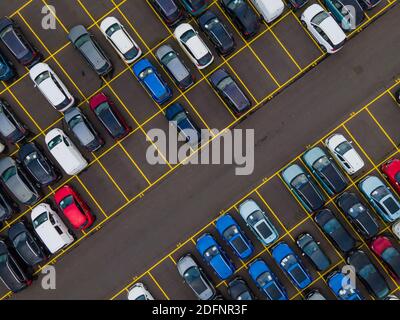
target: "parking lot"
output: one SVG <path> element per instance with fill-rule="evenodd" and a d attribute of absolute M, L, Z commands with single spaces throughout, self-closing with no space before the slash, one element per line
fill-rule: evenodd
<path fill-rule="evenodd" d="M 94 227 L 88 231 L 76 234 L 77 241 L 47 262 L 53 265 L 67 252 L 92 234 L 101 230 L 104 224 L 137 200 L 179 168 L 180 164 L 151 165 L 146 162 L 146 152 L 149 147 L 158 147 L 146 139 L 147 133 L 152 128 L 168 129 L 168 124 L 163 111 L 174 102 L 181 102 L 201 128 L 222 130 L 235 125 L 244 119 L 234 115 L 216 94 L 206 78 L 222 66 L 234 75 L 253 102 L 252 113 L 325 58 L 324 54 L 299 21 L 300 12 L 295 13 L 287 9 L 277 21 L 270 25 L 264 24 L 258 35 L 249 41 L 243 39 L 215 0 L 209 7 L 219 15 L 234 35 L 237 45 L 236 51 L 226 58 L 216 57 L 216 62 L 202 72 L 198 71 L 186 60 L 197 80 L 196 84 L 184 93 L 178 89 L 156 61 L 154 53 L 160 45 L 168 43 L 186 59 L 174 40 L 170 29 L 165 26 L 147 1 L 77 0 L 73 5 L 61 0 L 57 1 L 31 0 L 26 3 L 18 1 L 5 5 L 3 14 L 11 16 L 22 28 L 27 36 L 43 54 L 45 59 L 79 100 L 79 105 L 106 140 L 106 146 L 98 152 L 84 154 L 90 163 L 89 169 L 80 175 L 63 179 L 48 189 L 44 201 L 50 201 L 55 191 L 67 183 L 75 187 L 93 210 L 97 218 Z M 396 125 L 400 111 L 387 91 L 375 101 L 353 115 L 337 129 L 355 142 L 369 164 L 361 175 L 372 173 L 383 161 L 397 154 L 400 134 Z M 101 20 L 108 15 L 114 15 L 124 24 L 142 49 L 144 56 L 154 62 L 174 90 L 174 100 L 161 107 L 151 99 L 136 80 L 129 66 L 122 63 L 102 35 L 98 27 Z M 284 240 L 291 242 L 303 231 L 307 230 L 320 239 L 333 261 L 333 268 L 343 264 L 344 259 L 323 236 L 310 217 L 295 201 L 286 190 L 277 173 L 264 181 L 247 195 L 258 201 L 275 221 Z M 63 127 L 62 118 L 58 112 L 51 108 L 34 87 L 25 69 L 19 68 L 19 79 L 10 84 L 2 84 L 1 97 L 7 100 L 32 133 L 31 139 L 44 146 L 44 135 L 54 127 Z M 179 281 L 175 266 L 176 261 L 184 252 L 195 252 L 193 242 L 199 231 L 143 274 L 131 275 L 138 281 L 144 282 L 157 298 L 178 299 L 193 298 L 189 290 Z M 115 70 L 112 79 L 100 79 L 92 72 L 66 38 L 69 29 L 76 24 L 83 24 L 91 31 L 112 60 Z M 111 140 L 88 109 L 87 100 L 100 91 L 106 93 L 115 103 L 133 130 L 127 137 L 116 143 Z M 44 30 L 41 26 L 42 6 L 52 5 L 56 8 L 57 30 Z M 395 1 L 384 1 L 369 13 L 364 25 L 349 35 L 354 36 L 374 19 L 394 5 Z M 284 279 L 271 260 L 267 248 L 257 245 L 257 256 L 262 256 L 277 273 L 280 279 Z M 10 226 L 29 214 L 32 208 L 24 208 L 19 215 L 10 220 L 2 227 L 1 232 L 5 232 Z M 314 273 L 315 287 L 321 287 L 326 296 L 332 296 L 324 287 L 324 276 Z M 286 280 L 289 295 L 294 299 L 303 297 L 303 293 L 298 291 Z M 125 287 L 112 298 L 126 298 L 126 290 L 134 283 L 130 280 Z M 240 273 L 247 279 L 245 262 L 235 261 Z M 212 222 L 200 231 L 215 233 Z M 398 286 L 388 277 L 392 290 L 397 290 Z M 225 283 L 219 283 L 219 287 L 226 297 Z M 390 231 L 382 221 L 382 233 Z M 354 190 L 354 185 L 362 176 L 358 176 L 350 187 Z M 227 211 L 233 213 L 239 201 Z M 18 149 L 11 149 L 10 154 L 14 156 Z M 330 205 L 335 210 L 334 200 L 330 199 Z M 3 298 L 11 296 L 5 290 Z M 367 125 L 369 129 L 368 136 L 364 129 Z M 39 266 L 37 273 L 45 266 Z M 366 248 L 365 242 L 359 244 Z"/>

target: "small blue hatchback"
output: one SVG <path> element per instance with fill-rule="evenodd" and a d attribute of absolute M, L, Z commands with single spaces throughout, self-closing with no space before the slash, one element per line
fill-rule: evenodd
<path fill-rule="evenodd" d="M 343 273 L 336 271 L 334 272 L 328 276 L 327 281 L 328 285 L 338 299 L 343 300 L 363 300 L 363 298 L 357 290 L 349 283 L 346 282 L 348 282 Z"/>

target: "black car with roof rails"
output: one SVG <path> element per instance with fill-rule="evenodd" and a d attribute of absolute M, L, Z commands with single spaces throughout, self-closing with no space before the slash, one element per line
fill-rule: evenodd
<path fill-rule="evenodd" d="M 0 188 L 0 223 L 4 222 L 12 217 L 12 215 L 18 211 L 18 206 L 8 195 L 3 188 Z"/>
<path fill-rule="evenodd" d="M 330 260 L 325 253 L 321 248 L 319 243 L 308 233 L 304 233 L 299 235 L 296 242 L 298 246 L 302 252 L 302 255 L 308 257 L 308 258 L 316 268 L 319 271 L 324 271 L 328 269 L 331 264 Z"/>
<path fill-rule="evenodd" d="M 354 249 L 356 245 L 356 241 L 350 233 L 346 229 L 343 225 L 334 215 L 331 210 L 327 209 L 323 209 L 316 214 L 314 218 L 316 222 L 322 230 L 333 242 L 340 250 L 344 252 L 348 252 Z"/>
<path fill-rule="evenodd" d="M 251 106 L 251 102 L 243 91 L 234 79 L 225 69 L 221 68 L 213 73 L 209 78 L 210 83 L 225 102 L 232 110 L 236 115 L 240 115 L 246 112 Z"/>
<path fill-rule="evenodd" d="M 246 1 L 247 0 L 221 0 L 222 7 L 227 13 L 233 21 L 233 22 L 237 27 L 245 38 L 250 38 L 257 34 L 260 28 L 260 18 Z"/>
<path fill-rule="evenodd" d="M 17 253 L 24 262 L 27 265 L 32 267 L 42 262 L 46 259 L 46 255 L 44 247 L 42 243 L 38 239 L 33 232 L 30 231 L 22 221 L 21 221 L 13 225 L 12 225 L 8 231 L 8 237 Z"/>
<path fill-rule="evenodd" d="M 343 192 L 336 200 L 338 206 L 344 213 L 349 220 L 355 227 L 358 231 L 364 238 L 369 239 L 373 237 L 378 234 L 379 230 L 379 225 L 375 217 L 371 213 L 369 209 L 364 205 L 356 194 L 347 192 Z"/>
<path fill-rule="evenodd" d="M 44 153 L 38 145 L 33 142 L 21 146 L 18 152 L 18 160 L 29 174 L 35 181 L 38 187 L 47 186 L 55 182 L 61 178 L 61 174 L 51 161 L 51 160 L 46 157 Z"/>
<path fill-rule="evenodd" d="M 389 294 L 390 290 L 386 281 L 382 274 L 372 262 L 365 252 L 361 250 L 358 250 L 349 254 L 347 259 L 347 263 L 355 268 L 356 273 L 358 277 L 367 289 L 375 298 L 379 299 L 383 299 Z"/>
<path fill-rule="evenodd" d="M 236 277 L 228 283 L 228 293 L 230 297 L 234 300 L 241 300 L 239 301 L 246 300 L 253 300 L 255 299 L 253 294 L 245 281 L 240 277 Z"/>
<path fill-rule="evenodd" d="M 184 12 L 183 8 L 179 5 L 177 0 L 150 0 L 150 2 L 154 8 L 168 26 L 171 27 L 175 25 L 182 20 L 184 16 L 183 13 Z"/>
<path fill-rule="evenodd" d="M 6 244 L 4 240 L 0 240 L 0 277 L 3 282 L 7 287 L 10 290 L 15 293 L 20 291 L 24 289 L 31 284 L 32 280 L 30 275 L 28 275 L 21 265 L 21 264 L 10 250 Z"/>
<path fill-rule="evenodd" d="M 210 10 L 208 10 L 198 18 L 198 22 L 202 31 L 203 31 L 214 45 L 219 54 L 226 56 L 234 51 L 236 46 L 235 41 L 232 35 L 224 24 L 221 20 L 215 13 Z"/>
<path fill-rule="evenodd" d="M 308 3 L 308 0 L 289 0 L 287 3 L 287 4 L 289 8 L 294 8 L 292 9 L 297 10 L 301 8 Z"/>
<path fill-rule="evenodd" d="M 0 134 L 8 143 L 15 144 L 19 142 L 25 138 L 29 133 L 27 129 L 24 124 L 22 124 L 12 111 L 10 106 L 6 100 L 0 98 Z"/>
<path fill-rule="evenodd" d="M 30 44 L 20 29 L 11 18 L 4 17 L 0 19 L 0 40 L 14 57 L 18 60 L 18 62 L 27 67 L 31 67 L 40 61 L 42 57 L 40 53 Z"/>

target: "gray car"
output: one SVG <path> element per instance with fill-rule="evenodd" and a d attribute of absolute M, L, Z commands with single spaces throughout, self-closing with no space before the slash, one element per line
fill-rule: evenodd
<path fill-rule="evenodd" d="M 9 142 L 15 144 L 19 142 L 25 138 L 28 134 L 28 130 L 16 117 L 12 112 L 8 102 L 0 98 L 0 135 Z"/>
<path fill-rule="evenodd" d="M 177 267 L 180 275 L 193 291 L 200 300 L 210 300 L 214 298 L 216 294 L 216 290 L 202 270 L 200 266 L 196 262 L 190 254 L 187 254 L 179 259 L 177 263 Z"/>
<path fill-rule="evenodd" d="M 5 186 L 8 191 L 22 204 L 28 205 L 32 205 L 38 201 L 41 197 L 39 192 L 24 172 L 19 166 L 15 160 L 10 157 L 6 157 L 0 160 L 0 174 L 1 180 Z"/>
<path fill-rule="evenodd" d="M 86 29 L 83 25 L 77 25 L 71 29 L 68 38 L 72 43 L 81 53 L 92 68 L 96 71 L 99 76 L 104 76 L 111 72 L 113 68 L 110 61 L 104 52 L 92 36 Z"/>
<path fill-rule="evenodd" d="M 171 75 L 174 80 L 181 90 L 185 90 L 194 84 L 194 78 L 190 72 L 190 71 L 179 57 L 179 55 L 168 45 L 163 45 L 157 50 L 156 55 L 158 59 L 167 72 Z"/>
<path fill-rule="evenodd" d="M 73 134 L 80 144 L 90 152 L 96 151 L 104 145 L 104 141 L 99 135 L 92 125 L 83 113 L 77 108 L 73 107 L 66 112 L 64 116 L 64 120 L 68 128 Z"/>

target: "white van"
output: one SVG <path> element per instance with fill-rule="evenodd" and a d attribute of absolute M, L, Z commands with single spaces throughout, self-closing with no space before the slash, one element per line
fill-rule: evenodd
<path fill-rule="evenodd" d="M 285 6 L 283 1 L 281 0 L 251 0 L 254 5 L 257 9 L 266 22 L 269 23 L 273 21 L 277 18 L 283 13 Z"/>
<path fill-rule="evenodd" d="M 41 203 L 32 210 L 31 217 L 33 226 L 36 232 L 42 241 L 53 255 L 55 253 L 60 249 L 72 243 L 74 239 L 66 226 L 55 211 L 46 203 Z"/>
<path fill-rule="evenodd" d="M 47 146 L 52 155 L 56 159 L 59 164 L 68 175 L 77 175 L 89 165 L 86 160 L 74 144 L 66 134 L 60 129 L 57 128 L 52 130 L 46 135 L 45 140 Z"/>

